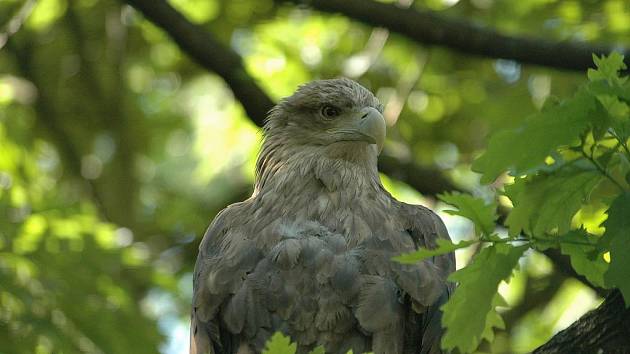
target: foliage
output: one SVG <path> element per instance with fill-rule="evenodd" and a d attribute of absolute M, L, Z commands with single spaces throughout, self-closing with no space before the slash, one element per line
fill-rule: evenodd
<path fill-rule="evenodd" d="M 630 175 L 630 152 L 627 145 L 630 131 L 630 113 L 628 109 L 630 85 L 618 72 L 625 68 L 621 55 L 614 53 L 607 57 L 594 57 L 597 68 L 588 71 L 589 82 L 583 85 L 573 97 L 557 104 L 548 105 L 515 128 L 495 135 L 491 138 L 487 150 L 473 163 L 473 169 L 481 173 L 483 181 L 491 182 L 506 170 L 515 181 L 506 185 L 504 195 L 514 204 L 504 224 L 510 229 L 507 238 L 500 238 L 494 233 L 494 206 L 468 195 L 443 195 L 443 201 L 458 208 L 457 214 L 470 219 L 478 230 L 476 239 L 462 243 L 466 245 L 481 242 L 489 244 L 467 266 L 451 275 L 449 279 L 460 284 L 455 293 L 443 308 L 446 332 L 441 345 L 446 349 L 458 348 L 461 352 L 473 352 L 492 325 L 500 326 L 503 322 L 489 317 L 496 305 L 491 303 L 500 281 L 508 279 L 526 249 L 543 250 L 553 247 L 570 256 L 572 268 L 597 286 L 620 289 L 630 305 L 630 266 L 627 255 L 630 250 L 630 187 L 626 176 Z M 575 221 L 575 214 L 593 202 L 608 205 L 604 234 L 600 237 L 591 234 Z M 453 250 L 461 246 L 442 241 L 436 250 L 419 252 L 400 258 L 406 262 L 423 259 L 430 253 Z M 603 255 L 610 251 L 610 265 L 605 261 Z"/>
<path fill-rule="evenodd" d="M 598 237 L 589 234 L 582 228 L 577 230 L 573 230 L 561 236 L 559 240 L 561 252 L 570 257 L 570 261 L 573 268 L 577 273 L 584 276 L 594 285 L 601 287 L 605 287 L 603 276 L 608 267 L 608 264 L 601 255 L 598 246 Z M 539 245 L 540 248 L 544 248 L 544 245 Z"/>
<path fill-rule="evenodd" d="M 251 191 L 254 160 L 261 137 L 222 79 L 193 62 L 166 34 L 122 1 L 106 0 L 0 1 L 0 353 L 152 352 L 179 353 L 187 344 L 192 269 L 201 235 L 214 215 L 228 204 L 246 198 Z M 470 172 L 470 162 L 487 147 L 483 134 L 521 126 L 524 117 L 552 96 L 566 97 L 584 79 L 579 75 L 492 58 L 474 57 L 439 47 L 422 47 L 382 29 L 375 29 L 351 19 L 268 0 L 171 0 L 173 7 L 241 55 L 249 73 L 275 100 L 292 92 L 298 84 L 317 78 L 348 76 L 374 90 L 387 109 L 388 140 L 383 153 L 406 164 L 432 169 L 462 189 L 479 190 L 478 178 Z M 575 39 L 628 45 L 630 11 L 622 1 L 524 1 L 520 2 L 416 0 L 412 7 L 437 11 L 450 18 L 482 24 L 499 32 L 561 41 Z M 515 350 L 517 344 L 543 342 L 552 335 L 574 298 L 584 303 L 584 286 L 563 279 L 526 251 L 521 269 L 509 283 L 519 301 L 506 297 L 513 319 L 505 315 L 506 331 L 498 331 L 490 352 L 528 352 L 530 347 Z M 599 223 L 619 191 L 606 176 L 586 196 L 570 227 L 590 234 L 588 244 L 561 243 L 562 253 L 569 254 L 576 270 L 596 282 L 624 286 L 615 267 L 624 267 L 618 254 L 626 249 L 620 236 L 625 230 L 623 204 L 611 210 L 605 238 L 600 240 Z M 592 80 L 584 94 L 593 114 L 576 118 L 591 120 L 597 115 L 620 134 L 626 134 L 627 95 L 623 78 L 612 76 L 617 67 L 603 59 L 603 69 L 588 72 Z M 615 147 L 609 131 L 597 130 L 595 136 L 602 142 L 594 156 L 623 187 L 626 159 L 615 152 L 603 153 L 604 146 Z M 397 198 L 430 205 L 434 195 L 421 196 L 406 184 L 431 183 L 391 172 L 386 186 Z M 478 242 L 462 239 L 466 230 L 450 225 L 458 246 L 440 243 L 438 250 L 424 250 L 412 257 L 426 257 Z M 555 173 L 539 165 L 547 156 L 519 163 L 528 173 Z M 515 227 L 527 228 L 536 211 L 524 208 Z M 496 238 L 497 230 L 488 231 L 490 215 L 477 228 L 482 238 Z M 555 292 L 543 301 L 530 301 L 537 288 Z M 597 252 L 610 249 L 612 271 L 605 274 L 608 265 Z M 22 24 L 18 15 L 25 4 L 36 5 Z M 491 175 L 518 165 L 502 159 Z M 553 133 L 569 140 L 577 122 L 568 121 L 568 131 Z M 498 313 L 488 312 L 486 330 L 499 322 Z M 556 135 L 539 128 L 546 147 Z M 563 160 L 575 159 L 579 151 L 561 151 Z M 549 241 L 538 240 L 536 246 L 557 247 L 556 238 Z M 491 208 L 469 200 L 474 211 Z M 527 188 L 530 177 L 518 177 L 517 182 Z M 537 227 L 554 230 L 548 221 Z M 593 136 L 586 134 L 585 144 L 592 144 Z M 548 152 L 559 162 L 552 146 Z"/>
<path fill-rule="evenodd" d="M 455 206 L 458 210 L 445 210 L 446 213 L 453 215 L 458 215 L 470 219 L 474 223 L 477 235 L 483 235 L 490 236 L 495 228 L 495 222 L 497 218 L 496 211 L 497 205 L 493 202 L 486 204 L 481 200 L 466 194 L 446 194 L 438 195 L 441 200 L 448 204 Z"/>
<path fill-rule="evenodd" d="M 150 286 L 153 279 L 162 276 L 143 263 L 146 254 L 140 244 L 133 244 L 117 238 L 127 231 L 100 220 L 97 211 L 90 203 L 67 204 L 63 200 L 64 188 L 58 191 L 51 190 L 54 182 L 37 161 L 53 158 L 49 146 L 43 142 L 24 139 L 22 127 L 13 127 L 11 136 L 0 126 L 0 191 L 0 213 L 10 216 L 0 233 L 0 350 L 7 353 L 44 352 L 114 352 L 155 353 L 157 344 L 162 338 L 153 319 L 136 304 L 140 299 L 133 297 L 133 289 Z M 113 331 L 100 331 L 99 327 L 134 328 L 134 336 L 122 336 Z"/>
<path fill-rule="evenodd" d="M 265 351 L 264 349 L 263 354 L 295 354 L 297 350 L 297 344 L 291 342 L 290 338 L 285 336 L 281 332 L 277 332 L 267 341 Z M 311 354 L 324 354 L 325 352 L 322 346 L 318 346 L 308 353 Z"/>
<path fill-rule="evenodd" d="M 473 221 L 477 236 L 489 238 L 494 238 L 495 221 L 497 217 L 496 212 L 497 205 L 494 202 L 486 204 L 483 200 L 467 194 L 457 193 L 446 193 L 439 196 L 442 201 L 455 207 L 458 210 L 444 210 L 448 214 L 461 216 Z M 458 243 L 452 243 L 445 239 L 437 239 L 435 248 L 429 249 L 422 248 L 416 251 L 391 258 L 395 261 L 408 264 L 415 263 L 424 259 L 453 252 L 456 250 L 470 246 L 477 242 L 474 240 L 463 240 Z"/>
<path fill-rule="evenodd" d="M 630 280 L 628 276 L 628 271 L 630 268 L 630 260 L 628 256 L 630 249 L 630 193 L 626 192 L 616 197 L 608 211 L 609 218 L 605 223 L 606 231 L 601 240 L 602 246 L 610 250 L 610 256 L 611 260 L 609 268 L 604 274 L 604 281 L 606 286 L 619 288 L 624 296 L 627 305 L 630 306 Z"/>
<path fill-rule="evenodd" d="M 285 336 L 280 332 L 276 332 L 268 341 L 266 344 L 266 349 L 262 352 L 265 354 L 295 354 L 297 349 L 297 343 L 291 343 L 290 338 Z"/>
<path fill-rule="evenodd" d="M 561 234 L 568 231 L 573 217 L 598 183 L 604 178 L 591 164 L 583 167 L 562 165 L 556 171 L 548 172 L 540 172 L 530 177 L 517 179 L 514 183 L 505 187 L 505 194 L 514 202 L 514 206 L 505 223 L 509 228 L 510 235 L 515 236 L 524 231 L 531 234 L 540 235 L 556 230 Z"/>
<path fill-rule="evenodd" d="M 503 327 L 503 321 L 495 314 L 491 314 L 497 304 L 495 299 L 498 286 L 501 281 L 509 278 L 520 257 L 528 246 L 514 246 L 507 244 L 497 243 L 482 250 L 469 265 L 450 275 L 449 280 L 460 283 L 458 287 L 447 303 L 441 308 L 444 312 L 442 325 L 447 328 L 442 343 L 443 348 L 450 350 L 457 348 L 464 352 L 471 352 L 478 346 L 482 338 L 487 338 L 492 335 L 492 327 Z"/>

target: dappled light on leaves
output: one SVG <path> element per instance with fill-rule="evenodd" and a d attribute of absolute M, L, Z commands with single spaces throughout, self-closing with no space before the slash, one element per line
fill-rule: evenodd
<path fill-rule="evenodd" d="M 262 100 L 235 95 L 239 84 L 253 81 L 274 102 L 294 91 L 297 85 L 316 79 L 350 75 L 381 98 L 389 124 L 380 173 L 385 187 L 398 199 L 439 209 L 454 242 L 439 241 L 435 247 L 399 256 L 398 261 L 410 263 L 456 250 L 461 286 L 447 310 L 447 346 L 486 352 L 530 352 L 601 301 L 602 288 L 620 288 L 626 299 L 630 297 L 627 278 L 628 228 L 630 97 L 623 56 L 614 54 L 576 62 L 577 55 L 558 61 L 548 55 L 538 62 L 514 49 L 519 58 L 505 56 L 505 46 L 483 41 L 496 55 L 480 52 L 474 41 L 464 43 L 422 42 L 404 30 L 393 30 L 343 11 L 321 9 L 321 2 L 172 0 L 167 2 L 202 33 L 207 33 L 238 55 L 246 70 L 216 70 L 203 63 L 164 29 L 174 23 L 155 23 L 130 2 L 83 0 L 0 1 L 0 209 L 0 353 L 150 353 L 179 354 L 187 352 L 193 261 L 206 225 L 222 207 L 250 196 L 261 133 L 246 108 Z M 445 18 L 465 25 L 463 33 L 455 27 L 442 35 L 469 34 L 480 28 L 515 39 L 549 40 L 551 53 L 558 53 L 555 44 L 577 41 L 586 49 L 612 45 L 628 46 L 630 10 L 624 1 L 516 1 L 390 0 L 377 3 L 436 16 L 437 29 Z M 293 340 L 276 335 L 271 341 L 290 352 Z M 480 299 L 483 309 L 467 308 L 467 297 Z M 473 278 L 484 284 L 475 289 Z"/>

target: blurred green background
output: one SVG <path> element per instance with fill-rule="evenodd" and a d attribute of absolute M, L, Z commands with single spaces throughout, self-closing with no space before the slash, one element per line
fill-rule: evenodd
<path fill-rule="evenodd" d="M 0 353 L 187 353 L 191 273 L 201 235 L 216 213 L 230 203 L 244 199 L 251 193 L 255 158 L 262 136 L 221 78 L 196 64 L 162 31 L 129 6 L 110 0 L 0 0 Z M 241 55 L 248 71 L 274 100 L 291 94 L 297 85 L 314 79 L 348 76 L 371 88 L 385 105 L 389 129 L 384 155 L 400 165 L 436 170 L 456 187 L 483 196 L 492 194 L 492 187 L 479 186 L 478 176 L 470 171 L 470 162 L 483 150 L 490 133 L 515 126 L 552 96 L 567 97 L 585 78 L 584 72 L 567 72 L 462 54 L 445 48 L 422 46 L 387 30 L 367 26 L 343 16 L 321 13 L 304 7 L 264 0 L 173 0 L 169 3 Z M 494 28 L 505 34 L 559 40 L 584 40 L 607 44 L 630 44 L 630 4 L 621 0 L 594 1 L 416 0 L 411 6 Z M 502 310 L 508 328 L 498 333 L 495 342 L 482 345 L 482 352 L 517 353 L 530 351 L 602 301 L 593 290 L 563 272 L 545 255 L 529 253 L 512 282 L 500 286 L 511 307 Z M 442 209 L 434 195 L 417 193 L 400 174 L 382 175 L 387 188 L 400 199 Z M 473 228 L 464 219 L 441 213 L 454 239 L 468 238 Z M 602 220 L 604 210 L 582 210 L 577 216 L 596 226 Z M 459 253 L 460 267 L 471 255 Z"/>

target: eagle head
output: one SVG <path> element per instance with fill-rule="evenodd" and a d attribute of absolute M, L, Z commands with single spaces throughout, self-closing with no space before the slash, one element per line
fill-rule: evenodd
<path fill-rule="evenodd" d="M 382 149 L 386 133 L 386 127 L 382 112 L 383 108 L 376 97 L 368 90 L 353 80 L 342 78 L 326 80 L 318 80 L 300 86 L 293 95 L 284 99 L 270 111 L 265 128 L 265 138 L 266 142 L 282 144 L 286 147 L 302 148 L 306 146 L 330 147 L 340 149 L 350 149 L 360 143 L 373 145 L 373 150 L 378 154 Z"/>

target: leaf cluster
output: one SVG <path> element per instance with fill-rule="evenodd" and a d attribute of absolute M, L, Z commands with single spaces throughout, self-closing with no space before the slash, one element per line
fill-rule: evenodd
<path fill-rule="evenodd" d="M 443 326 L 447 329 L 441 345 L 446 349 L 472 353 L 483 339 L 492 340 L 492 327 L 502 328 L 503 323 L 495 308 L 501 303 L 497 290 L 501 281 L 509 279 L 521 256 L 529 249 L 540 251 L 555 247 L 570 258 L 573 269 L 598 287 L 620 289 L 626 301 L 630 305 L 630 263 L 627 256 L 630 252 L 630 151 L 627 146 L 630 135 L 630 84 L 619 72 L 626 68 L 621 54 L 613 53 L 609 56 L 593 57 L 597 68 L 588 70 L 588 81 L 571 97 L 558 103 L 550 102 L 516 128 L 497 133 L 490 139 L 487 150 L 473 163 L 472 169 L 481 174 L 481 182 L 508 181 L 501 193 L 511 202 L 512 208 L 503 225 L 508 235 L 500 236 L 495 222 L 497 205 L 466 194 L 444 194 L 441 200 L 457 209 L 448 213 L 463 216 L 475 224 L 475 238 L 455 244 L 442 240 L 435 249 L 419 251 L 394 258 L 399 262 L 412 263 L 435 255 L 449 253 L 457 249 L 480 243 L 484 246 L 468 265 L 452 274 L 448 279 L 459 284 L 455 293 L 443 307 Z M 596 205 L 605 206 L 608 219 L 601 225 L 606 229 L 603 235 L 585 226 L 578 214 L 583 208 Z"/>

